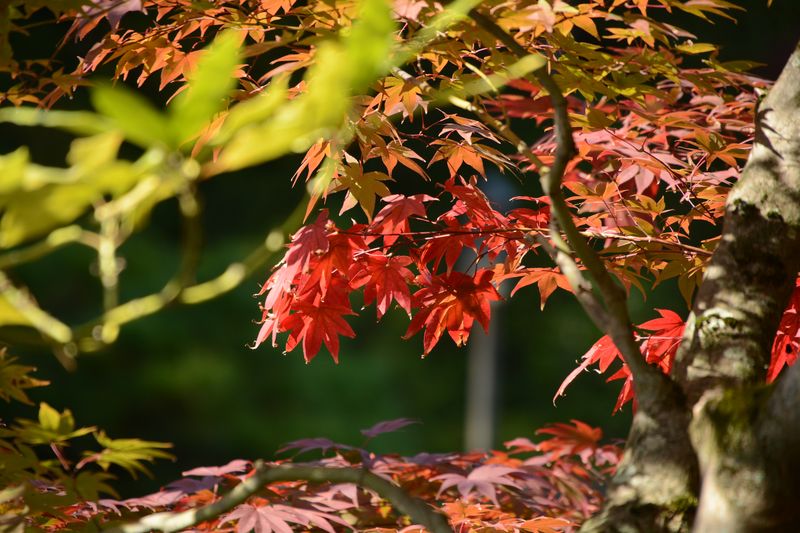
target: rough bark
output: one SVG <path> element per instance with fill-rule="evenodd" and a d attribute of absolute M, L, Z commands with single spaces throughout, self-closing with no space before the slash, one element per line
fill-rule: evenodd
<path fill-rule="evenodd" d="M 634 417 L 622 460 L 607 493 L 607 499 L 603 512 L 584 524 L 581 532 L 667 532 L 688 531 L 693 520 L 699 486 L 699 469 L 687 429 L 690 418 L 681 390 L 665 376 L 662 383 L 641 390 L 639 405 Z"/>
<path fill-rule="evenodd" d="M 695 531 L 787 531 L 799 524 L 797 483 L 784 473 L 787 465 L 797 464 L 785 442 L 795 438 L 796 427 L 780 427 L 779 421 L 796 416 L 784 397 L 787 386 L 768 387 L 764 384 L 772 344 L 780 318 L 794 287 L 800 263 L 800 46 L 791 57 L 775 85 L 758 109 L 755 142 L 742 177 L 728 197 L 722 242 L 713 257 L 700 290 L 676 362 L 675 380 L 681 385 L 694 411 L 690 432 L 701 469 L 702 484 Z"/>
<path fill-rule="evenodd" d="M 635 415 L 624 458 L 610 488 L 606 507 L 601 514 L 584 524 L 584 531 L 669 531 L 728 532 L 795 531 L 800 527 L 800 409 L 800 365 L 796 365 L 772 386 L 764 384 L 775 332 L 800 268 L 800 45 L 770 92 L 759 107 L 753 149 L 742 176 L 728 198 L 722 241 L 711 260 L 690 316 L 669 386 L 636 388 L 641 410 Z"/>

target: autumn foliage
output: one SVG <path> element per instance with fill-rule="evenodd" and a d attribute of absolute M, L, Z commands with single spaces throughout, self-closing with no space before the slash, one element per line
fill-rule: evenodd
<path fill-rule="evenodd" d="M 550 256 L 564 244 L 552 236 L 551 201 L 536 178 L 551 171 L 557 147 L 552 97 L 531 73 L 545 68 L 565 96 L 577 155 L 566 163 L 562 190 L 576 227 L 625 290 L 645 292 L 671 279 L 689 306 L 717 244 L 726 198 L 748 157 L 760 95 L 771 83 L 748 73 L 749 63 L 719 61 L 717 48 L 673 24 L 676 16 L 735 17 L 738 7 L 724 0 L 512 0 L 441 3 L 424 0 L 292 1 L 76 0 L 72 2 L 12 2 L 2 38 L 2 70 L 13 83 L 2 92 L 2 121 L 64 128 L 78 136 L 68 157 L 71 174 L 35 165 L 24 149 L 2 157 L 0 167 L 15 178 L 0 190 L 0 247 L 19 249 L 94 214 L 98 254 L 109 241 L 114 251 L 144 224 L 155 204 L 178 197 L 184 217 L 190 218 L 194 190 L 206 180 L 297 152 L 303 158 L 291 181 L 309 192 L 297 211 L 304 222 L 277 232 L 279 259 L 270 272 L 261 267 L 260 324 L 254 343 L 300 351 L 309 363 L 325 348 L 335 361 L 342 357 L 341 338 L 357 336 L 347 319 L 361 312 L 383 317 L 396 306 L 410 317 L 404 336 L 430 355 L 444 337 L 464 346 L 474 327 L 490 327 L 492 302 L 537 291 L 542 309 L 555 290 L 574 290 Z M 323 451 L 323 458 L 301 463 L 329 467 L 355 466 L 377 473 L 445 512 L 455 530 L 549 531 L 575 527 L 600 508 L 603 483 L 621 457 L 618 447 L 600 444 L 600 431 L 577 422 L 544 427 L 539 444 L 517 438 L 500 451 L 398 457 L 321 439 L 291 443 L 284 452 Z M 156 511 L 181 511 L 211 503 L 252 475 L 253 463 L 241 459 L 224 467 L 195 469 L 154 495 L 131 499 L 101 499 L 98 494 L 111 492 L 103 476 L 93 478 L 90 494 L 64 485 L 81 469 L 65 463 L 40 471 L 25 462 L 4 484 L 35 477 L 37 485 L 28 494 L 64 494 L 75 500 L 29 516 L 29 525 L 55 530 L 101 521 L 129 520 Z M 348 528 L 402 531 L 416 528 L 377 495 L 350 484 L 290 482 L 269 485 L 233 510 L 201 524 L 199 530 L 288 531 L 294 527 L 332 531 Z M 9 310 L 3 323 L 33 328 L 53 342 L 76 350 L 113 342 L 125 316 L 111 301 L 100 318 L 83 329 L 46 321 L 10 291 L 1 300 Z M 16 57 L 7 34 L 22 31 L 41 7 L 66 27 L 62 45 L 82 46 L 85 53 L 61 62 Z M 669 374 L 683 333 L 686 309 L 657 309 L 657 316 L 636 326 L 636 339 L 647 362 Z M 55 422 L 71 415 L 45 410 L 39 421 L 2 431 L 3 454 L 30 458 L 29 447 L 81 437 Z M 615 411 L 634 398 L 631 374 L 609 336 L 602 336 L 555 393 L 557 397 L 590 366 L 622 384 Z M 800 296 L 795 292 L 774 343 L 769 381 L 797 359 Z M 523 193 L 505 210 L 489 200 L 484 185 L 501 174 L 519 182 Z M 89 85 L 97 114 L 58 112 L 60 102 Z M 162 303 L 202 301 L 205 285 L 191 286 L 181 274 Z M 124 86 L 158 90 L 170 100 L 164 112 Z M 129 468 L 164 454 L 158 443 L 146 443 Z M 123 142 L 137 147 L 144 155 L 132 162 L 121 157 Z M 78 464 L 108 467 L 126 460 L 101 462 L 101 451 Z M 491 16 L 492 28 L 467 16 L 473 7 Z M 496 34 L 505 31 L 526 52 L 522 57 Z M 28 435 L 32 427 L 50 427 L 53 439 Z M 0 505 L 21 504 L 21 492 L 0 497 Z M 111 71 L 117 86 L 94 83 Z M 104 451 L 122 445 L 102 435 Z M 368 440 L 382 431 L 364 430 Z"/>

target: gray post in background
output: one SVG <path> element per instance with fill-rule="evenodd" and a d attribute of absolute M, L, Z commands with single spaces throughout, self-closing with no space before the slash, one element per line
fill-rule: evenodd
<path fill-rule="evenodd" d="M 499 392 L 498 375 L 501 356 L 501 333 L 503 329 L 502 317 L 505 304 L 501 301 L 491 303 L 491 320 L 488 333 L 476 322 L 471 331 L 468 346 L 468 359 L 464 432 L 464 449 L 469 450 L 488 450 L 494 447 L 497 427 Z M 509 199 L 515 195 L 516 191 L 513 183 L 498 172 L 492 172 L 482 189 L 489 199 L 501 209 L 505 209 L 510 204 Z M 499 292 L 506 298 L 508 292 L 498 288 Z"/>
<path fill-rule="evenodd" d="M 468 357 L 464 444 L 466 450 L 488 450 L 493 448 L 497 425 L 499 342 L 499 333 L 502 329 L 502 312 L 503 302 L 491 302 L 492 317 L 488 333 L 477 323 L 473 326 L 468 343 Z"/>

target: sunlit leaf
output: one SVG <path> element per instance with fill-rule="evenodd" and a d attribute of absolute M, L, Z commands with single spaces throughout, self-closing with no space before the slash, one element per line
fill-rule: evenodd
<path fill-rule="evenodd" d="M 98 112 L 112 120 L 115 127 L 122 131 L 126 139 L 142 147 L 161 146 L 173 147 L 176 143 L 168 119 L 151 104 L 142 95 L 122 86 L 101 85 L 95 87 L 92 91 L 92 101 Z"/>

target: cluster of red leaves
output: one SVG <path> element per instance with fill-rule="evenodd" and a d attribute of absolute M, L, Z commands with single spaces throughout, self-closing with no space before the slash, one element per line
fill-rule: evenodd
<path fill-rule="evenodd" d="M 299 440 L 286 445 L 280 452 L 294 451 L 294 458 L 273 463 L 311 466 L 364 468 L 395 483 L 411 494 L 445 513 L 456 532 L 484 530 L 541 533 L 573 530 L 600 508 L 603 499 L 600 488 L 620 460 L 621 450 L 616 445 L 600 444 L 602 432 L 576 420 L 569 424 L 554 424 L 536 432 L 546 438 L 537 444 L 523 437 L 507 442 L 503 451 L 436 454 L 423 453 L 412 457 L 376 454 L 364 448 L 336 443 L 324 438 Z M 289 532 L 296 528 L 328 531 L 421 532 L 421 528 L 393 510 L 392 505 L 374 493 L 350 483 L 273 482 L 229 512 L 195 527 L 194 531 Z M 154 512 L 179 512 L 214 503 L 228 491 L 252 475 L 253 462 L 236 459 L 224 466 L 196 468 L 184 473 L 184 477 L 147 496 L 120 500 L 104 499 L 59 510 L 45 530 L 54 531 L 92 521 L 108 526 L 119 521 L 131 521 Z M 368 439 L 406 426 L 413 421 L 401 419 L 381 423 L 362 432 Z M 324 458 L 298 463 L 297 455 L 320 451 Z"/>
<path fill-rule="evenodd" d="M 339 349 L 339 336 L 353 337 L 354 333 L 343 317 L 353 314 L 349 293 L 363 288 L 365 304 L 376 303 L 378 319 L 384 315 L 393 301 L 410 315 L 416 310 L 406 333 L 407 338 L 424 329 L 424 352 L 429 353 L 446 332 L 458 346 L 464 344 L 475 321 L 488 329 L 491 302 L 501 299 L 494 285 L 503 274 L 476 266 L 472 274 L 453 270 L 464 249 L 469 249 L 479 256 L 495 260 L 501 252 L 512 262 L 531 247 L 524 240 L 529 232 L 542 230 L 548 218 L 547 207 L 518 209 L 501 216 L 474 182 L 457 182 L 452 179 L 443 185 L 443 193 L 453 198 L 452 207 L 435 219 L 425 241 L 416 246 L 413 239 L 421 234 L 411 232 L 410 223 L 413 218 L 427 219 L 425 204 L 437 199 L 427 195 L 390 195 L 383 198 L 384 205 L 370 224 L 357 224 L 341 230 L 328 218 L 327 211 L 322 211 L 314 223 L 306 226 L 294 235 L 284 258 L 262 289 L 265 295 L 262 325 L 256 343 L 271 339 L 275 344 L 278 332 L 290 332 L 285 348 L 288 352 L 302 343 L 305 359 L 310 362 L 324 343 L 336 360 Z M 524 276 L 540 274 L 534 269 L 515 272 L 514 276 L 523 276 L 519 284 L 532 283 Z M 458 235 L 443 237 L 442 232 Z M 418 275 L 409 270 L 413 265 Z"/>

